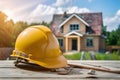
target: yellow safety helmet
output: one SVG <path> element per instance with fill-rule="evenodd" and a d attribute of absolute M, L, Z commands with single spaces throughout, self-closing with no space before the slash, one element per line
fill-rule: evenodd
<path fill-rule="evenodd" d="M 32 26 L 26 29 L 21 33 L 20 34 L 17 39 L 15 45 L 15 50 L 13 50 L 13 52 L 11 56 L 12 56 L 26 60 L 34 63 L 47 68 L 57 68 L 66 67 L 67 65 L 67 61 L 62 54 L 57 40 L 53 34 L 50 29 L 45 26 L 41 25 L 36 25 L 38 26 Z"/>

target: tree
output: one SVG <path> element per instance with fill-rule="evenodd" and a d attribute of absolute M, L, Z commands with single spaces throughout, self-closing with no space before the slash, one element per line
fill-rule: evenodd
<path fill-rule="evenodd" d="M 50 24 L 44 21 L 42 21 L 41 24 L 42 25 L 49 27 L 50 27 Z"/>
<path fill-rule="evenodd" d="M 106 31 L 107 26 L 102 26 L 102 34 L 105 36 L 107 36 L 107 29 Z"/>
<path fill-rule="evenodd" d="M 50 23 L 49 25 L 48 23 L 43 21 L 44 22 L 38 23 L 31 23 L 29 26 L 27 22 L 20 21 L 15 23 L 11 20 L 7 20 L 7 15 L 4 13 L 0 11 L 0 47 L 9 47 L 14 46 L 17 36 L 25 29 L 30 26 L 37 25 L 44 25 L 48 27 L 49 27 Z"/>
<path fill-rule="evenodd" d="M 120 25 L 119 25 L 116 31 L 117 43 L 117 45 L 120 45 Z"/>
<path fill-rule="evenodd" d="M 2 12 L 0 10 L 0 47 L 7 47 L 11 46 L 12 36 L 12 34 L 13 30 L 12 30 L 14 23 L 12 20 L 7 20 L 7 16 Z"/>
<path fill-rule="evenodd" d="M 36 25 L 43 25 L 48 26 L 49 24 L 43 21 L 44 22 L 38 23 L 32 23 L 28 25 L 28 23 L 26 22 L 20 21 L 14 24 L 14 28 L 13 31 L 14 29 L 13 36 L 13 43 L 12 44 L 14 45 L 18 35 L 25 29 L 28 27 Z"/>
<path fill-rule="evenodd" d="M 43 21 L 39 23 L 32 23 L 28 26 L 40 25 L 43 25 L 49 27 L 50 27 L 50 24 L 44 21 Z"/>
<path fill-rule="evenodd" d="M 32 23 L 28 26 L 40 25 L 42 23 Z"/>
<path fill-rule="evenodd" d="M 14 25 L 14 29 L 12 30 L 14 30 L 13 35 L 13 43 L 12 44 L 14 45 L 16 40 L 18 36 L 22 31 L 28 27 L 28 26 L 27 22 L 18 21 L 20 22 L 16 22 Z"/>
<path fill-rule="evenodd" d="M 120 24 L 117 29 L 110 32 L 108 37 L 107 38 L 107 44 L 110 45 L 120 45 Z"/>

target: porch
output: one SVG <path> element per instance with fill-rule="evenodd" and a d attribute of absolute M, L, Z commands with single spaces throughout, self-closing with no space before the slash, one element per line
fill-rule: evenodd
<path fill-rule="evenodd" d="M 61 43 L 59 40 L 60 46 L 60 48 L 61 46 L 64 52 L 78 51 L 76 52 L 85 51 L 93 51 L 98 52 L 104 50 L 105 50 L 105 39 L 102 37 L 98 35 L 88 35 L 74 34 L 68 34 L 70 35 L 66 35 L 63 37 L 59 37 L 58 39 L 62 38 L 60 39 L 62 39 Z"/>
<path fill-rule="evenodd" d="M 80 36 L 68 36 L 66 37 L 65 38 L 65 52 L 72 51 L 78 51 L 79 53 L 80 50 L 80 46 L 81 48 L 80 43 L 81 43 L 80 40 Z"/>

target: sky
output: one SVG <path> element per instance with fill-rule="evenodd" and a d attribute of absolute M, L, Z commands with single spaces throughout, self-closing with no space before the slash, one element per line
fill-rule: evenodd
<path fill-rule="evenodd" d="M 30 23 L 33 22 L 40 22 L 42 21 L 51 22 L 54 13 L 55 14 L 63 14 L 65 10 L 68 13 L 89 13 L 98 12 L 102 12 L 103 18 L 103 23 L 106 27 L 107 25 L 107 31 L 110 31 L 115 30 L 120 23 L 120 0 L 0 0 L 0 11 L 4 12 L 8 17 L 8 19 L 12 19 L 14 22 L 21 21 L 25 21 Z"/>

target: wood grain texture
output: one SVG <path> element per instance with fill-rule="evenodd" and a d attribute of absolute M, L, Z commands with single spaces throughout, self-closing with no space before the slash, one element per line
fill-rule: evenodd
<path fill-rule="evenodd" d="M 96 71 L 95 75 L 93 75 L 87 74 L 89 70 L 90 69 L 74 68 L 73 69 L 68 75 L 59 75 L 55 72 L 52 72 L 48 69 L 43 68 L 37 65 L 30 64 L 26 64 L 20 63 L 18 67 L 15 67 L 13 63 L 14 62 L 13 60 L 9 61 L 10 60 L 3 60 L 5 61 L 0 61 L 0 80 L 44 80 L 42 79 L 47 80 L 69 80 L 67 79 L 72 80 L 92 80 L 90 79 L 99 80 L 120 80 L 120 74 L 110 73 L 108 72 Z M 75 64 L 89 64 L 93 65 L 102 66 L 114 68 L 116 68 L 120 69 L 120 61 L 76 61 L 76 60 L 74 61 L 70 60 L 72 61 L 68 61 L 68 63 Z"/>

